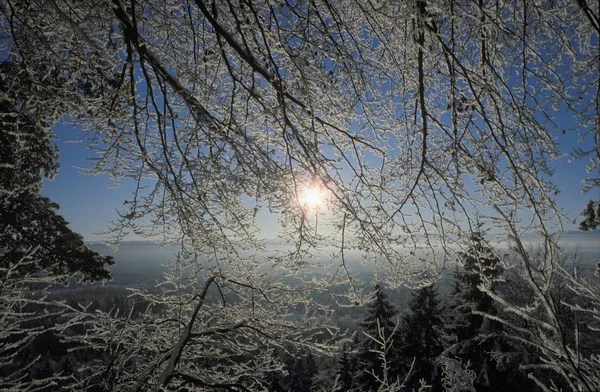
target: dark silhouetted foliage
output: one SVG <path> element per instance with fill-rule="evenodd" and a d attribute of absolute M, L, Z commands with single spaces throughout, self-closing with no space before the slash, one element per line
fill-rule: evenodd
<path fill-rule="evenodd" d="M 414 358 L 413 368 L 406 382 L 405 387 L 418 389 L 420 379 L 424 379 L 431 387 L 430 391 L 441 391 L 441 374 L 435 363 L 436 358 L 441 354 L 444 348 L 444 344 L 442 339 L 443 321 L 441 317 L 442 311 L 437 291 L 433 284 L 416 290 L 409 303 L 409 311 L 402 317 L 401 324 L 402 346 L 400 351 L 405 363 L 411 364 Z M 410 369 L 406 368 L 406 373 Z"/>

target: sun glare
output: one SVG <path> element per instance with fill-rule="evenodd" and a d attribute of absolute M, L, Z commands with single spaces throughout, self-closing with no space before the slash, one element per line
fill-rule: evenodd
<path fill-rule="evenodd" d="M 299 200 L 301 205 L 305 208 L 311 210 L 317 210 L 323 207 L 325 200 L 325 196 L 323 190 L 318 186 L 310 185 L 312 186 L 308 186 L 301 192 Z"/>

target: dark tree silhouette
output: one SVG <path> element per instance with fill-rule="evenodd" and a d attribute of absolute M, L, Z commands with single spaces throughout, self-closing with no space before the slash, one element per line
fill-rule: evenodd
<path fill-rule="evenodd" d="M 27 193 L 23 193 L 16 197 L 0 198 L 0 232 L 4 233 L 0 237 L 0 247 L 3 251 L 2 266 L 17 263 L 30 248 L 37 249 L 33 256 L 40 261 L 33 265 L 29 263 L 23 273 L 36 272 L 32 269 L 46 269 L 57 275 L 80 272 L 84 280 L 91 281 L 110 279 L 110 272 L 104 265 L 113 263 L 113 258 L 109 256 L 103 256 L 91 250 L 85 245 L 81 236 L 70 229 L 67 222 L 56 212 L 58 205 L 47 198 Z"/>
<path fill-rule="evenodd" d="M 414 358 L 414 364 L 412 370 L 405 383 L 404 387 L 418 389 L 419 380 L 423 379 L 432 387 L 429 391 L 440 391 L 442 387 L 441 382 L 441 375 L 436 365 L 435 360 L 442 352 L 444 348 L 442 337 L 443 321 L 441 317 L 442 310 L 435 285 L 431 285 L 416 290 L 409 303 L 409 311 L 402 317 L 401 324 L 402 347 L 400 351 L 405 363 L 411 364 Z"/>
<path fill-rule="evenodd" d="M 274 371 L 266 373 L 266 378 L 265 382 L 266 386 L 268 392 L 287 392 L 285 385 L 284 374 L 280 371 Z M 270 364 L 273 365 L 273 360 Z"/>
<path fill-rule="evenodd" d="M 17 264 L 28 252 L 39 262 L 28 264 L 23 273 L 32 273 L 34 269 L 47 270 L 58 275 L 79 272 L 84 280 L 104 280 L 110 278 L 110 272 L 104 266 L 113 263 L 112 257 L 101 255 L 91 250 L 85 245 L 81 236 L 70 229 L 67 222 L 57 212 L 59 205 L 40 195 L 43 178 L 52 179 L 58 170 L 58 149 L 52 141 L 53 134 L 48 123 L 44 120 L 32 118 L 33 114 L 28 112 L 26 101 L 28 97 L 20 95 L 9 86 L 7 80 L 11 80 L 15 83 L 27 83 L 16 65 L 6 61 L 0 64 L 0 96 L 10 98 L 12 103 L 5 99 L 0 99 L 0 120 L 2 127 L 0 134 L 0 248 L 2 255 L 0 267 Z"/>
<path fill-rule="evenodd" d="M 478 314 L 474 314 L 473 311 L 481 312 L 493 315 L 497 313 L 493 300 L 489 295 L 481 291 L 479 287 L 485 282 L 493 282 L 501 273 L 501 268 L 499 264 L 499 259 L 494 250 L 484 238 L 481 233 L 474 233 L 471 237 L 469 247 L 467 251 L 460 254 L 460 262 L 463 267 L 463 272 L 458 272 L 455 276 L 455 283 L 452 294 L 459 299 L 460 303 L 470 305 L 467 307 L 461 307 L 463 315 L 466 312 L 466 323 L 456 331 L 460 341 L 464 338 L 475 336 L 482 327 L 484 322 L 484 317 Z M 498 323 L 492 323 L 494 328 L 499 328 Z M 486 325 L 491 324 L 486 321 Z"/>
<path fill-rule="evenodd" d="M 99 255 L 85 245 L 81 236 L 71 230 L 64 218 L 57 213 L 59 206 L 41 195 L 42 179 L 53 179 L 58 169 L 58 149 L 53 142 L 54 135 L 51 129 L 52 119 L 60 110 L 61 100 L 55 99 L 52 107 L 31 107 L 31 99 L 40 98 L 34 91 L 37 85 L 28 79 L 28 73 L 18 64 L 5 60 L 0 62 L 0 282 L 0 390 L 29 390 L 33 384 L 36 390 L 58 390 L 58 382 L 62 387 L 73 380 L 68 378 L 76 373 L 72 354 L 66 351 L 75 347 L 73 336 L 76 330 L 66 314 L 78 306 L 57 303 L 46 297 L 38 296 L 36 290 L 46 286 L 74 281 L 96 281 L 110 279 L 110 272 L 105 265 L 114 263 L 112 257 Z M 61 83 L 58 70 L 48 70 L 46 88 Z M 33 58 L 26 61 L 38 61 Z"/>
<path fill-rule="evenodd" d="M 455 336 L 457 341 L 449 350 L 450 354 L 461 360 L 464 364 L 468 362 L 476 374 L 474 385 L 478 391 L 532 390 L 533 386 L 524 376 L 519 367 L 520 353 L 510 345 L 504 333 L 502 324 L 481 314 L 497 315 L 498 311 L 493 300 L 481 287 L 496 288 L 495 280 L 503 273 L 498 255 L 493 248 L 485 239 L 482 234 L 477 232 L 472 235 L 467 251 L 460 254 L 460 261 L 464 270 L 455 272 L 455 281 L 451 296 L 450 311 L 451 317 L 446 326 L 447 333 Z"/>
<path fill-rule="evenodd" d="M 288 390 L 291 392 L 310 392 L 313 385 L 313 379 L 317 372 L 315 361 L 313 356 L 310 352 L 307 354 L 299 356 L 294 360 L 289 373 L 288 386 Z"/>
<path fill-rule="evenodd" d="M 397 360 L 398 338 L 394 336 L 396 327 L 396 309 L 387 301 L 387 297 L 383 292 L 381 286 L 376 285 L 372 300 L 369 305 L 368 316 L 359 324 L 368 336 L 362 340 L 360 350 L 357 359 L 357 366 L 359 370 L 356 374 L 355 380 L 360 390 L 366 391 L 373 390 L 378 390 L 385 373 L 390 382 L 394 382 L 399 376 L 398 362 Z M 388 344 L 382 345 L 382 338 L 388 340 Z M 380 353 L 384 351 L 384 357 Z M 387 370 L 385 362 L 387 362 Z"/>
<path fill-rule="evenodd" d="M 345 350 L 340 358 L 339 357 L 338 364 L 339 368 L 338 373 L 337 386 L 335 391 L 340 392 L 351 391 L 354 385 L 353 380 L 353 376 L 356 370 L 355 362 L 351 356 L 350 356 Z"/>
<path fill-rule="evenodd" d="M 581 214 L 584 218 L 580 223 L 579 229 L 585 231 L 592 231 L 596 229 L 600 224 L 600 201 L 589 200 L 585 208 Z"/>

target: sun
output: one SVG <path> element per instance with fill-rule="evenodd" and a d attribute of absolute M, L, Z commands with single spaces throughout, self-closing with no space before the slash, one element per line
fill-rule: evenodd
<path fill-rule="evenodd" d="M 319 186 L 315 185 L 311 185 L 306 187 L 300 192 L 299 199 L 300 205 L 304 208 L 308 210 L 318 210 L 325 206 L 325 192 Z"/>

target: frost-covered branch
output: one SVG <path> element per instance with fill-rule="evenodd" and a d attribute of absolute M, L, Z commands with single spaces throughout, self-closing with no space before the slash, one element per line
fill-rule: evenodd
<path fill-rule="evenodd" d="M 574 390 L 595 391 L 599 383 L 600 365 L 598 353 L 584 346 L 598 339 L 598 318 L 596 309 L 600 303 L 600 299 L 597 284 L 581 278 L 566 269 L 560 260 L 554 241 L 546 237 L 545 245 L 536 252 L 528 251 L 518 235 L 515 226 L 508 226 L 513 232 L 513 255 L 516 265 L 511 266 L 522 272 L 522 287 L 518 298 L 500 288 L 492 289 L 489 282 L 483 282 L 480 288 L 498 303 L 503 311 L 502 315 L 491 315 L 484 312 L 474 312 L 505 325 L 512 339 L 539 354 L 539 361 L 524 366 L 525 370 L 543 369 L 551 371 Z M 534 372 L 529 375 L 540 385 L 545 385 Z M 556 390 L 553 386 L 546 384 L 547 390 Z M 519 281 L 509 281 L 509 285 L 519 284 Z M 582 332 L 587 338 L 581 338 Z"/>

